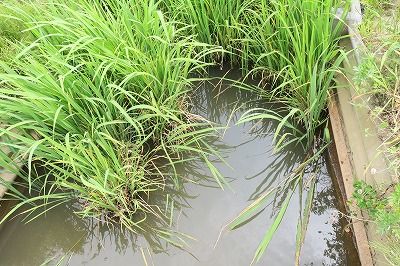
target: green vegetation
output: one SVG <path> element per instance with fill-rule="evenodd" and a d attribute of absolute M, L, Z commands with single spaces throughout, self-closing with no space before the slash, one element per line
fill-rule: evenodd
<path fill-rule="evenodd" d="M 356 71 L 356 86 L 359 93 L 365 96 L 366 101 L 365 106 L 369 108 L 377 127 L 379 136 L 384 143 L 380 152 L 386 156 L 390 169 L 396 179 L 400 176 L 400 60 L 400 1 L 379 1 L 365 0 L 364 5 L 364 17 L 359 29 L 366 47 L 363 59 Z M 399 197 L 400 185 L 395 183 L 393 188 L 376 189 L 362 182 L 358 182 L 354 185 L 356 190 L 354 197 L 359 207 L 367 211 L 372 220 L 376 223 L 381 233 L 388 237 L 383 243 L 372 243 L 387 259 L 393 265 L 400 265 L 399 253 L 400 247 L 400 237 L 399 232 L 400 218 Z"/>
<path fill-rule="evenodd" d="M 182 30 L 173 22 L 167 22 L 152 1 L 140 3 L 136 1 L 111 1 L 115 4 L 106 9 L 99 3 L 82 1 L 77 4 L 49 3 L 39 16 L 18 9 L 19 18 L 32 26 L 30 30 L 36 41 L 22 49 L 10 65 L 2 63 L 0 109 L 3 127 L 1 131 L 2 145 L 6 145 L 12 152 L 11 158 L 4 154 L 0 158 L 2 167 L 21 176 L 25 182 L 17 185 L 27 187 L 30 198 L 38 192 L 38 196 L 25 200 L 20 204 L 52 199 L 54 204 L 74 197 L 82 201 L 82 216 L 105 216 L 133 229 L 149 214 L 160 215 L 156 208 L 146 205 L 151 192 L 162 188 L 172 180 L 177 187 L 180 181 L 171 168 L 184 159 L 182 153 L 189 152 L 192 158 L 203 158 L 221 185 L 223 180 L 207 158 L 214 153 L 204 142 L 204 138 L 213 134 L 214 129 L 189 112 L 185 98 L 191 83 L 189 76 L 202 70 L 207 64 L 200 60 L 214 50 L 196 42 L 189 36 L 181 36 Z M 13 187 L 9 188 L 18 200 L 25 197 Z M 17 162 L 28 166 L 26 170 L 18 170 Z M 197 46 L 204 46 L 201 53 L 195 52 Z"/>
<path fill-rule="evenodd" d="M 334 76 L 339 69 L 344 56 L 337 45 L 341 35 L 343 25 L 339 23 L 335 24 L 334 12 L 339 6 L 339 1 L 252 1 L 231 1 L 228 5 L 223 1 L 204 1 L 175 0 L 168 2 L 167 8 L 169 16 L 182 21 L 188 21 L 195 25 L 191 31 L 203 42 L 222 45 L 226 53 L 212 59 L 223 65 L 225 60 L 234 65 L 239 64 L 246 75 L 261 77 L 260 85 L 273 83 L 273 90 L 260 92 L 270 101 L 284 102 L 287 115 L 283 116 L 269 110 L 261 109 L 249 110 L 238 123 L 264 119 L 271 119 L 281 121 L 274 136 L 278 150 L 293 142 L 302 143 L 307 155 L 305 161 L 283 184 L 262 196 L 240 214 L 231 224 L 232 229 L 253 216 L 268 202 L 270 196 L 283 191 L 288 191 L 280 212 L 276 215 L 274 224 L 267 231 L 256 252 L 254 260 L 259 260 L 267 247 L 284 215 L 295 189 L 303 190 L 306 179 L 310 185 L 310 189 L 303 212 L 300 217 L 298 229 L 296 262 L 299 263 L 300 251 L 308 221 L 315 182 L 314 178 L 308 179 L 305 172 L 310 171 L 318 171 L 314 164 L 324 148 L 324 144 L 329 138 L 323 129 L 327 123 L 325 114 L 330 91 L 334 85 Z M 286 127 L 285 133 L 280 131 Z M 317 146 L 319 150 L 315 153 Z"/>
<path fill-rule="evenodd" d="M 357 69 L 357 88 L 360 93 L 368 96 L 368 102 L 366 106 L 370 108 L 378 127 L 381 139 L 387 144 L 387 148 L 384 152 L 389 158 L 391 164 L 391 168 L 399 177 L 400 169 L 400 122 L 400 114 L 399 110 L 400 102 L 400 77 L 399 73 L 400 61 L 400 28 L 398 27 L 400 20 L 400 5 L 393 8 L 388 11 L 381 9 L 367 9 L 365 20 L 360 28 L 367 47 L 363 61 Z"/>
<path fill-rule="evenodd" d="M 354 186 L 355 192 L 353 196 L 358 206 L 362 209 L 367 211 L 370 215 L 377 223 L 381 232 L 387 232 L 391 235 L 400 238 L 400 185 L 396 185 L 393 190 L 389 192 L 385 191 L 383 193 L 379 193 L 376 189 L 362 181 L 357 181 Z"/>
<path fill-rule="evenodd" d="M 384 191 L 379 191 L 371 186 L 362 181 L 357 181 L 354 185 L 355 192 L 354 192 L 353 197 L 355 202 L 361 209 L 366 211 L 374 222 L 376 223 L 378 228 L 381 233 L 387 236 L 384 243 L 372 243 L 386 258 L 392 265 L 400 265 L 400 253 L 398 253 L 400 246 L 400 183 L 390 188 L 386 188 Z"/>
<path fill-rule="evenodd" d="M 324 149 L 329 138 L 324 129 L 327 121 L 325 114 L 330 91 L 334 86 L 334 76 L 339 70 L 344 56 L 338 46 L 343 27 L 343 23 L 335 23 L 334 13 L 340 5 L 339 1 L 298 1 L 294 0 L 274 1 L 259 1 L 255 0 L 239 1 L 232 1 L 228 4 L 223 1 L 207 1 L 171 0 L 166 3 L 169 16 L 181 21 L 188 21 L 196 26 L 190 29 L 203 42 L 222 45 L 226 53 L 212 59 L 223 65 L 225 60 L 234 65 L 239 64 L 246 75 L 261 77 L 261 84 L 273 84 L 273 90 L 261 92 L 268 101 L 278 101 L 285 104 L 285 116 L 265 109 L 251 109 L 240 119 L 239 123 L 264 119 L 278 120 L 280 123 L 275 134 L 277 149 L 294 142 L 303 145 L 307 155 L 305 160 L 281 185 L 263 195 L 241 213 L 230 225 L 232 230 L 258 213 L 273 195 L 286 191 L 280 211 L 276 214 L 274 223 L 267 231 L 255 254 L 254 261 L 258 261 L 268 246 L 285 213 L 295 189 L 302 191 L 305 187 L 304 183 L 308 183 L 310 188 L 299 220 L 297 242 L 296 263 L 299 263 L 301 245 L 303 243 L 308 222 L 316 179 L 308 176 L 306 172 L 317 172 L 319 168 L 314 165 Z M 345 17 L 348 7 L 342 5 Z M 281 131 L 285 127 L 285 134 Z"/>
<path fill-rule="evenodd" d="M 20 23 L 16 23 L 15 21 L 11 19 L 6 17 L 8 15 L 5 11 L 6 9 L 4 4 L 0 4 L 0 18 L 1 16 L 0 23 L 0 57 L 2 60 L 6 60 L 12 52 L 11 43 L 22 40 L 21 28 L 21 24 Z"/>
<path fill-rule="evenodd" d="M 169 16 L 180 21 L 188 21 L 196 26 L 191 29 L 199 40 L 206 43 L 222 45 L 227 55 L 227 59 L 232 65 L 239 64 L 247 75 L 257 75 L 262 78 L 261 84 L 272 83 L 276 86 L 273 91 L 266 91 L 265 96 L 269 99 L 283 102 L 287 105 L 297 129 L 292 132 L 297 141 L 306 143 L 306 147 L 310 147 L 316 138 L 317 129 L 325 124 L 327 118 L 323 114 L 326 108 L 329 91 L 333 85 L 333 78 L 343 58 L 337 45 L 343 28 L 341 23 L 334 24 L 334 12 L 339 6 L 339 1 L 298 1 L 294 0 L 274 1 L 259 1 L 255 0 L 231 1 L 227 4 L 223 1 L 204 1 L 170 0 L 166 2 Z M 213 59 L 222 64 L 225 58 L 221 56 Z M 270 115 L 269 110 L 258 110 L 265 114 Z M 263 118 L 252 115 L 254 119 Z"/>
<path fill-rule="evenodd" d="M 1 144 L 7 146 L 12 155 L 0 154 L 0 165 L 22 177 L 23 181 L 14 185 L 6 184 L 15 198 L 22 201 L 6 217 L 11 216 L 21 205 L 37 203 L 27 211 L 35 218 L 38 207 L 49 203 L 58 204 L 75 197 L 81 202 L 83 216 L 106 217 L 132 229 L 140 229 L 140 224 L 148 215 L 169 216 L 158 208 L 148 204 L 151 192 L 164 189 L 169 184 L 179 187 L 181 180 L 174 170 L 175 165 L 188 160 L 201 158 L 209 168 L 218 183 L 222 186 L 224 181 L 209 158 L 218 156 L 218 152 L 206 144 L 205 139 L 216 134 L 216 129 L 206 121 L 190 113 L 188 97 L 194 81 L 202 80 L 208 66 L 228 64 L 241 68 L 246 77 L 258 77 L 261 81 L 256 89 L 269 101 L 284 102 L 284 115 L 263 109 L 249 110 L 238 123 L 263 119 L 272 119 L 280 122 L 275 135 L 278 150 L 293 142 L 303 145 L 307 159 L 273 193 L 287 192 L 272 227 L 267 232 L 255 255 L 255 261 L 261 257 L 285 213 L 295 189 L 299 189 L 302 198 L 305 187 L 309 189 L 300 218 L 298 228 L 296 261 L 299 262 L 300 248 L 305 236 L 316 179 L 314 173 L 319 170 L 315 164 L 329 141 L 329 136 L 326 132 L 326 110 L 329 94 L 334 85 L 334 75 L 339 69 L 344 56 L 338 46 L 343 24 L 335 22 L 335 13 L 339 5 L 347 10 L 342 1 L 330 0 L 319 1 L 287 0 L 234 0 L 230 1 L 184 0 L 139 1 L 129 0 L 87 0 L 73 1 L 53 0 L 39 7 L 34 5 L 29 8 L 7 5 L 14 17 L 11 21 L 29 28 L 25 33 L 33 37 L 31 42 L 17 44 L 12 61 L 2 60 L 0 75 L 0 90 Z M 258 199 L 233 222 L 232 228 L 236 227 L 264 205 L 271 192 Z M 27 188 L 28 195 L 21 193 L 19 187 Z M 272 85 L 271 91 L 260 89 Z M 21 170 L 18 164 L 27 165 Z"/>
<path fill-rule="evenodd" d="M 35 5 L 38 8 L 40 4 L 40 0 L 28 1 L 24 1 L 10 0 L 8 1 L 2 1 L 0 4 L 0 60 L 8 61 L 12 59 L 15 55 L 17 51 L 15 50 L 17 49 L 15 45 L 20 42 L 26 42 L 33 41 L 29 38 L 31 37 L 29 33 L 23 30 L 28 26 L 24 24 L 24 22 L 19 20 L 15 20 L 14 16 L 16 15 L 15 10 L 12 10 L 8 7 L 11 5 L 15 7 L 21 8 L 26 11 L 31 13 L 33 15 L 37 9 L 34 8 Z"/>

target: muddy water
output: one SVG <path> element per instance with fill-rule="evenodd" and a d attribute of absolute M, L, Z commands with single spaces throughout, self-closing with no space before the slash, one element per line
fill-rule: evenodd
<path fill-rule="evenodd" d="M 182 249 L 169 245 L 163 251 L 152 252 L 155 243 L 164 243 L 150 235 L 140 236 L 102 225 L 93 220 L 77 218 L 72 212 L 75 207 L 72 202 L 58 207 L 47 214 L 27 224 L 20 218 L 13 219 L 2 228 L 0 234 L 0 265 L 40 265 L 46 262 L 50 265 L 56 265 L 60 260 L 62 265 L 135 265 L 188 266 L 193 265 L 238 266 L 249 265 L 256 249 L 279 206 L 279 196 L 257 216 L 245 225 L 233 231 L 223 230 L 223 227 L 256 197 L 280 181 L 303 159 L 304 153 L 300 148 L 292 147 L 278 154 L 273 153 L 272 132 L 277 125 L 269 122 L 253 124 L 234 125 L 241 114 L 248 109 L 260 105 L 259 101 L 250 93 L 230 87 L 228 83 L 214 81 L 213 84 L 206 85 L 199 89 L 192 98 L 195 112 L 206 117 L 210 120 L 224 125 L 229 124 L 229 129 L 221 131 L 221 139 L 210 141 L 213 146 L 218 148 L 229 166 L 219 163 L 217 165 L 222 173 L 229 181 L 230 187 L 222 191 L 206 179 L 209 174 L 201 163 L 180 168 L 180 174 L 191 180 L 198 180 L 197 184 L 190 182 L 185 183 L 181 206 L 175 210 L 175 229 L 190 236 L 185 238 L 188 247 Z M 317 195 L 314 201 L 310 223 L 301 256 L 301 265 L 359 265 L 349 232 L 344 231 L 344 221 L 338 217 L 337 200 L 331 178 L 328 173 L 325 161 L 321 158 L 321 172 L 318 177 Z M 299 212 L 298 195 L 295 194 L 283 221 L 259 265 L 294 265 L 296 225 Z M 237 74 L 233 73 L 228 76 L 236 79 Z"/>

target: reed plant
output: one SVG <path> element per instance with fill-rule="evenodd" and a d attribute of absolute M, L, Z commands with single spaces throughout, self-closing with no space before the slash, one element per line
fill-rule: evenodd
<path fill-rule="evenodd" d="M 244 114 L 239 123 L 243 123 L 261 119 L 276 120 L 279 124 L 275 132 L 274 138 L 277 150 L 284 149 L 287 145 L 295 143 L 303 146 L 305 153 L 305 159 L 287 178 L 282 184 L 260 196 L 231 223 L 231 229 L 251 218 L 259 210 L 263 208 L 276 193 L 285 195 L 279 211 L 275 216 L 273 224 L 267 230 L 256 252 L 253 262 L 257 262 L 262 256 L 284 216 L 295 190 L 299 190 L 301 206 L 296 239 L 295 265 L 300 265 L 301 247 L 303 243 L 311 211 L 313 198 L 318 174 L 320 157 L 329 144 L 330 138 L 327 126 L 327 105 L 329 98 L 335 87 L 335 75 L 340 72 L 342 62 L 345 58 L 344 52 L 340 48 L 337 42 L 342 38 L 343 22 L 348 10 L 348 2 L 333 1 L 308 1 L 285 0 L 281 1 L 260 1 L 259 8 L 254 10 L 249 10 L 248 22 L 243 22 L 248 28 L 245 39 L 248 43 L 249 51 L 247 57 L 252 67 L 248 75 L 260 75 L 267 82 L 272 83 L 273 89 L 262 93 L 269 100 L 284 103 L 284 111 L 279 113 L 261 108 L 250 110 Z M 336 17 L 335 13 L 340 6 L 344 9 L 343 17 Z"/>
<path fill-rule="evenodd" d="M 266 1 L 262 3 L 261 7 L 262 12 L 254 12 L 253 20 L 258 21 L 257 25 L 261 25 L 257 29 L 251 28 L 251 22 L 247 23 L 251 30 L 248 37 L 251 41 L 249 57 L 254 64 L 252 71 L 265 73 L 267 78 L 278 84 L 273 90 L 267 93 L 270 99 L 278 100 L 286 104 L 296 126 L 300 131 L 294 133 L 294 137 L 305 143 L 305 147 L 312 147 L 320 129 L 326 125 L 326 112 L 327 102 L 331 91 L 334 87 L 334 76 L 340 69 L 340 65 L 344 57 L 338 45 L 343 29 L 343 23 L 340 23 L 346 13 L 340 19 L 335 17 L 336 10 L 342 6 L 346 12 L 348 7 L 342 3 L 334 0 L 324 1 L 308 1 L 286 0 L 284 1 Z"/>
<path fill-rule="evenodd" d="M 264 95 L 270 100 L 280 101 L 285 103 L 292 115 L 294 121 L 300 130 L 295 133 L 295 138 L 305 142 L 306 146 L 311 147 L 319 128 L 324 127 L 326 120 L 325 113 L 330 90 L 334 87 L 334 77 L 340 68 L 344 56 L 338 46 L 338 42 L 341 38 L 344 25 L 343 20 L 347 13 L 349 3 L 335 0 L 321 1 L 277 0 L 268 1 L 264 0 L 227 1 L 187 0 L 165 0 L 163 6 L 167 11 L 167 16 L 187 25 L 191 25 L 191 32 L 199 41 L 222 46 L 231 64 L 241 67 L 246 75 L 261 77 L 265 82 L 272 83 L 275 88 L 271 91 L 266 91 Z M 339 7 L 344 9 L 342 17 L 335 17 L 336 12 Z M 267 116 L 271 115 L 270 111 L 264 110 Z M 223 53 L 217 58 L 225 58 Z M 277 116 L 282 120 L 285 118 Z"/>
<path fill-rule="evenodd" d="M 213 7 L 207 7 L 208 1 L 191 1 L 201 5 L 201 13 L 183 9 L 185 21 L 192 21 L 200 31 L 196 33 L 205 32 L 211 27 L 205 22 L 212 23 L 212 28 L 223 33 L 228 29 L 235 34 L 214 34 L 208 39 L 201 37 L 204 42 L 215 42 L 221 45 L 237 59 L 231 63 L 239 64 L 248 77 L 257 76 L 263 80 L 258 84 L 271 83 L 274 89 L 260 93 L 268 100 L 282 102 L 285 107 L 279 113 L 266 109 L 258 108 L 247 111 L 238 123 L 263 120 L 276 120 L 279 124 L 276 130 L 274 139 L 278 150 L 292 143 L 302 144 L 306 154 L 305 159 L 281 185 L 260 196 L 230 224 L 230 228 L 234 229 L 250 219 L 263 208 L 277 192 L 286 195 L 272 225 L 266 232 L 254 256 L 254 262 L 259 260 L 268 246 L 274 234 L 283 218 L 296 188 L 300 191 L 300 202 L 304 202 L 301 207 L 296 240 L 296 264 L 300 264 L 300 254 L 312 206 L 312 202 L 318 171 L 319 158 L 330 141 L 327 125 L 326 109 L 329 97 L 334 88 L 334 77 L 340 70 L 340 65 L 345 56 L 338 44 L 342 34 L 349 3 L 341 1 L 314 1 L 282 0 L 276 1 L 242 1 L 241 8 L 231 10 L 230 16 L 220 11 L 216 14 L 212 11 L 231 7 L 217 1 Z M 335 17 L 338 7 L 344 8 L 343 17 Z M 220 13 L 224 19 L 214 20 Z M 229 45 L 233 41 L 235 48 Z M 308 187 L 308 193 L 303 192 Z M 229 38 L 233 35 L 234 39 Z"/>
<path fill-rule="evenodd" d="M 197 40 L 204 43 L 221 46 L 224 50 L 220 53 L 216 53 L 209 60 L 221 65 L 228 64 L 232 66 L 245 65 L 249 62 L 245 59 L 247 55 L 247 43 L 244 37 L 246 33 L 247 27 L 242 23 L 247 11 L 257 7 L 257 1 L 253 0 L 237 0 L 227 1 L 219 0 L 215 1 L 205 0 L 163 0 L 161 5 L 169 18 L 189 26 L 188 30 L 188 34 L 195 35 Z"/>
<path fill-rule="evenodd" d="M 1 143 L 11 151 L 11 155 L 0 153 L 0 164 L 7 170 L 19 175 L 23 180 L 13 185 L 5 183 L 14 198 L 23 200 L 2 220 L 7 218 L 23 205 L 34 204 L 26 212 L 33 215 L 43 205 L 54 206 L 72 198 L 78 198 L 82 206 L 81 215 L 112 219 L 133 230 L 140 228 L 140 223 L 149 215 L 163 216 L 158 207 L 147 204 L 153 191 L 162 190 L 169 182 L 179 186 L 180 181 L 174 169 L 175 164 L 193 159 L 203 159 L 214 175 L 218 183 L 222 185 L 223 179 L 207 157 L 217 154 L 204 140 L 210 135 L 214 135 L 214 129 L 203 119 L 190 113 L 186 99 L 194 75 L 203 71 L 208 64 L 203 61 L 204 57 L 216 51 L 216 48 L 195 41 L 191 36 L 183 35 L 185 28 L 174 22 L 167 21 L 154 1 L 122 1 L 51 1 L 41 10 L 34 14 L 23 9 L 13 9 L 18 16 L 14 18 L 30 26 L 28 30 L 35 39 L 30 45 L 20 47 L 20 51 L 11 64 L 1 63 L 0 90 Z M 26 169 L 19 169 L 18 164 L 27 165 Z M 26 189 L 26 194 L 19 191 L 18 186 Z"/>

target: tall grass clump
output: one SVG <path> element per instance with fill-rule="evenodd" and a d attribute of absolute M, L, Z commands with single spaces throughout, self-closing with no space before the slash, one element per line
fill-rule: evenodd
<path fill-rule="evenodd" d="M 276 0 L 269 1 L 265 0 L 225 1 L 190 0 L 164 0 L 162 7 L 167 10 L 166 15 L 186 25 L 191 25 L 191 32 L 199 41 L 222 46 L 225 53 L 213 59 L 219 63 L 218 58 L 227 57 L 231 64 L 241 67 L 248 75 L 261 77 L 268 84 L 274 83 L 275 87 L 273 91 L 266 91 L 267 98 L 285 103 L 292 113 L 293 120 L 301 130 L 295 132 L 295 137 L 305 142 L 307 146 L 312 146 L 319 128 L 324 127 L 326 120 L 325 113 L 330 90 L 334 87 L 334 76 L 339 69 L 344 56 L 338 46 L 344 25 L 343 20 L 347 13 L 349 3 L 335 0 L 322 1 Z M 343 17 L 335 17 L 338 8 L 344 8 Z M 259 110 L 270 115 L 266 110 Z"/>
<path fill-rule="evenodd" d="M 231 223 L 231 228 L 235 228 L 252 217 L 275 197 L 280 193 L 282 205 L 275 216 L 272 225 L 267 229 L 254 257 L 254 261 L 258 261 L 266 250 L 284 216 L 295 191 L 299 191 L 300 212 L 297 230 L 295 264 L 299 265 L 300 261 L 301 247 L 304 241 L 312 206 L 312 201 L 317 180 L 321 155 L 328 145 L 330 140 L 327 130 L 327 105 L 330 95 L 335 87 L 335 76 L 340 70 L 345 55 L 339 47 L 339 43 L 344 25 L 343 21 L 349 8 L 347 2 L 335 1 L 310 1 L 282 0 L 278 1 L 260 1 L 257 9 L 246 11 L 250 14 L 242 24 L 247 26 L 245 38 L 249 51 L 246 57 L 252 67 L 248 75 L 260 75 L 266 83 L 272 84 L 272 90 L 263 93 L 268 100 L 284 103 L 284 110 L 283 115 L 266 109 L 256 109 L 250 110 L 244 114 L 239 123 L 262 119 L 270 119 L 280 121 L 275 134 L 276 149 L 281 149 L 291 143 L 301 144 L 305 152 L 305 158 L 286 179 L 277 187 L 260 196 Z M 343 17 L 338 18 L 334 15 L 339 7 L 344 8 Z"/>
<path fill-rule="evenodd" d="M 229 1 L 219 0 L 215 1 L 205 0 L 163 0 L 161 6 L 166 12 L 166 14 L 169 18 L 189 26 L 188 30 L 188 34 L 195 35 L 197 40 L 204 43 L 221 46 L 224 50 L 220 53 L 213 54 L 208 60 L 222 65 L 226 62 L 232 66 L 247 65 L 247 40 L 244 38 L 248 29 L 243 23 L 245 18 L 248 14 L 248 11 L 258 7 L 258 0 L 235 0 Z"/>
<path fill-rule="evenodd" d="M 17 21 L 23 21 L 34 38 L 32 44 L 19 46 L 19 53 L 11 64 L 1 62 L 0 85 L 0 143 L 11 151 L 11 155 L 0 153 L 0 166 L 21 176 L 21 181 L 13 185 L 7 184 L 10 193 L 15 199 L 22 200 L 3 220 L 7 218 L 23 205 L 32 204 L 26 212 L 33 215 L 40 205 L 57 204 L 75 197 L 81 204 L 81 216 L 92 216 L 114 220 L 131 229 L 138 229 L 149 214 L 164 218 L 159 207 L 148 204 L 152 191 L 163 190 L 168 183 L 180 184 L 180 180 L 173 167 L 181 161 L 202 158 L 206 163 L 220 185 L 224 181 L 207 157 L 217 154 L 203 141 L 209 136 L 214 134 L 214 130 L 207 122 L 189 112 L 187 94 L 191 86 L 191 79 L 208 65 L 202 60 L 216 49 L 195 41 L 192 36 L 182 35 L 187 30 L 178 23 L 167 21 L 153 0 L 141 1 L 127 0 L 117 1 L 50 1 L 35 13 L 13 8 Z M 25 188 L 26 193 L 20 192 L 19 188 Z M 27 167 L 20 169 L 21 164 Z"/>
<path fill-rule="evenodd" d="M 341 63 L 344 57 L 338 45 L 343 28 L 342 18 L 335 17 L 336 10 L 340 7 L 344 8 L 344 17 L 349 6 L 345 3 L 336 0 L 318 1 L 281 0 L 277 1 L 261 1 L 260 11 L 254 11 L 250 21 L 246 23 L 250 30 L 249 34 L 250 46 L 249 57 L 254 64 L 252 71 L 265 73 L 266 78 L 278 85 L 267 95 L 271 98 L 285 103 L 291 115 L 292 121 L 300 131 L 293 131 L 294 138 L 301 142 L 305 143 L 305 147 L 312 147 L 316 140 L 321 138 L 317 135 L 326 123 L 326 111 L 328 98 L 334 86 L 334 76 L 339 71 Z M 262 118 L 266 110 L 256 117 Z M 253 20 L 258 27 L 251 27 Z"/>

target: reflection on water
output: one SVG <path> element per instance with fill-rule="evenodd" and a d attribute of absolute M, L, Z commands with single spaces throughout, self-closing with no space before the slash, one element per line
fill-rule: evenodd
<path fill-rule="evenodd" d="M 221 82 L 216 79 L 198 89 L 191 99 L 194 111 L 213 122 L 231 126 L 226 130 L 221 130 L 221 138 L 217 140 L 210 140 L 210 144 L 219 149 L 227 164 L 217 162 L 216 165 L 229 182 L 229 187 L 222 191 L 209 179 L 209 174 L 201 164 L 193 161 L 189 164 L 183 164 L 178 170 L 184 181 L 183 190 L 169 193 L 175 198 L 165 198 L 165 194 L 152 196 L 153 204 L 170 206 L 173 199 L 175 207 L 173 214 L 174 230 L 182 233 L 171 238 L 169 231 L 160 232 L 162 226 L 151 219 L 145 226 L 143 234 L 137 234 L 90 219 L 81 219 L 71 214 L 76 206 L 72 203 L 60 206 L 26 225 L 20 218 L 13 219 L 2 228 L 0 236 L 0 265 L 39 265 L 47 261 L 52 265 L 63 259 L 62 265 L 166 265 L 175 266 L 198 265 L 235 266 L 250 265 L 254 252 L 268 227 L 272 222 L 271 218 L 278 208 L 281 197 L 277 198 L 256 217 L 244 226 L 230 232 L 223 230 L 224 226 L 255 198 L 280 181 L 304 158 L 304 152 L 294 146 L 277 154 L 273 154 L 272 133 L 277 125 L 271 122 L 249 123 L 238 126 L 234 124 L 245 110 L 262 105 L 251 92 L 235 89 L 227 82 Z M 337 205 L 334 188 L 326 169 L 324 158 L 320 158 L 322 171 L 318 179 L 317 194 L 314 202 L 310 224 L 302 251 L 302 265 L 358 265 L 358 260 L 349 235 L 343 231 L 344 222 L 337 216 Z M 293 265 L 295 249 L 296 229 L 299 210 L 299 204 L 295 194 L 283 221 L 259 265 Z M 183 241 L 188 244 L 183 248 L 172 245 Z M 229 78 L 239 78 L 238 73 L 230 73 Z M 262 106 L 277 109 L 279 105 Z M 162 238 L 168 238 L 172 244 L 167 242 Z"/>

